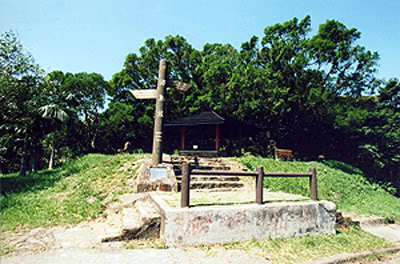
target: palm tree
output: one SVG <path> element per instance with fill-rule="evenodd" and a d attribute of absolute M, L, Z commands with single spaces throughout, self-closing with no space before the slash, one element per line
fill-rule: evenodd
<path fill-rule="evenodd" d="M 54 130 L 49 134 L 51 138 L 50 143 L 51 154 L 50 155 L 48 168 L 51 170 L 52 168 L 53 170 L 56 145 L 56 131 L 60 129 L 62 126 L 62 124 L 64 124 L 68 121 L 70 117 L 68 113 L 66 108 L 59 104 L 50 104 L 39 108 L 39 112 L 41 113 L 41 117 L 47 119 L 51 120 L 51 126 Z"/>

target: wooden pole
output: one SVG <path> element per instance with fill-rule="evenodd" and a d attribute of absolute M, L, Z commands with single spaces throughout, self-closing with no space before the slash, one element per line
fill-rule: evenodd
<path fill-rule="evenodd" d="M 185 140 L 186 126 L 185 128 L 184 126 L 180 128 L 180 145 L 179 149 L 182 150 L 186 149 L 185 148 Z"/>
<path fill-rule="evenodd" d="M 182 173 L 181 192 L 181 208 L 189 207 L 190 205 L 190 167 L 188 163 L 184 163 L 182 167 Z"/>
<path fill-rule="evenodd" d="M 220 126 L 218 123 L 216 126 L 216 149 L 217 153 L 219 151 L 220 139 Z"/>
<path fill-rule="evenodd" d="M 258 167 L 257 170 L 258 176 L 257 174 L 256 183 L 256 203 L 259 204 L 263 204 L 263 185 L 264 171 L 263 167 Z"/>
<path fill-rule="evenodd" d="M 167 81 L 168 75 L 168 65 L 166 60 L 161 60 L 159 66 L 159 71 L 157 88 L 156 93 L 156 106 L 155 117 L 153 138 L 152 161 L 153 166 L 159 165 L 162 161 L 162 133 L 164 112 L 165 90 L 166 85 L 168 80 Z"/>
<path fill-rule="evenodd" d="M 317 184 L 317 180 L 316 169 L 314 168 L 310 168 L 311 175 L 310 180 L 310 198 L 313 200 L 317 201 L 318 199 Z"/>

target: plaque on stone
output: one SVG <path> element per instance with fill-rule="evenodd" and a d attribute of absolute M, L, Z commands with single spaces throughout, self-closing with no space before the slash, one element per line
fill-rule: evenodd
<path fill-rule="evenodd" d="M 160 179 L 164 179 L 167 178 L 167 168 L 150 168 L 150 181 L 155 181 Z"/>

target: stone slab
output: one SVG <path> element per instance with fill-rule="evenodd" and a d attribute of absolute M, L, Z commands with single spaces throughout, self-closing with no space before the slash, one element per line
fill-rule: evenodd
<path fill-rule="evenodd" d="M 122 226 L 123 230 L 136 230 L 140 228 L 141 226 L 140 217 L 137 212 L 135 208 L 124 208 L 122 212 Z"/>
<path fill-rule="evenodd" d="M 400 225 L 398 224 L 389 224 L 387 225 L 379 225 L 373 226 L 375 225 L 369 226 L 362 226 L 363 230 L 389 241 L 400 244 Z"/>
<path fill-rule="evenodd" d="M 260 205 L 256 204 L 245 204 L 222 206 L 183 208 L 172 208 L 161 198 L 154 193 L 149 195 L 157 204 L 162 216 L 161 223 L 161 231 L 160 236 L 164 239 L 168 246 L 174 247 L 205 244 L 209 244 L 239 241 L 245 241 L 253 239 L 267 239 L 271 237 L 287 237 L 307 235 L 328 234 L 335 234 L 336 210 L 336 205 L 330 202 L 324 201 L 311 201 L 293 202 L 273 203 Z"/>

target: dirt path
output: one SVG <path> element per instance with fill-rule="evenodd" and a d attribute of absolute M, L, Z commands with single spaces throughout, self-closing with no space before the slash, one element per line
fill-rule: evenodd
<path fill-rule="evenodd" d="M 211 263 L 216 264 L 220 263 L 223 264 L 227 263 L 236 264 L 244 263 L 261 264 L 272 264 L 262 257 L 251 255 L 245 252 L 237 250 L 222 250 L 212 255 L 208 255 L 204 252 L 198 249 L 142 249 L 136 250 L 114 249 L 99 249 L 63 248 L 61 249 L 52 249 L 42 253 L 4 257 L 0 259 L 1 264 L 18 264 L 22 263 L 27 264 L 77 264 L 75 263 L 96 264 L 116 263 L 121 264 L 141 264 L 145 261 L 147 264 L 180 263 L 204 264 Z"/>
<path fill-rule="evenodd" d="M 19 234 L 8 232 L 0 234 L 1 247 L 8 247 L 12 252 L 0 258 L 0 264 L 7 264 L 21 263 L 28 264 L 48 264 L 53 263 L 62 264 L 77 263 L 94 264 L 117 263 L 122 264 L 127 263 L 131 264 L 147 262 L 148 264 L 155 263 L 238 263 L 244 263 L 250 261 L 249 263 L 270 264 L 266 259 L 238 250 L 220 250 L 215 252 L 211 255 L 207 255 L 204 251 L 196 248 L 171 249 L 141 249 L 133 250 L 123 249 L 123 242 L 102 243 L 101 238 L 109 227 L 104 220 L 100 219 L 94 221 L 86 222 L 70 228 L 62 227 L 48 228 L 50 229 L 40 228 L 34 229 L 28 232 Z"/>

